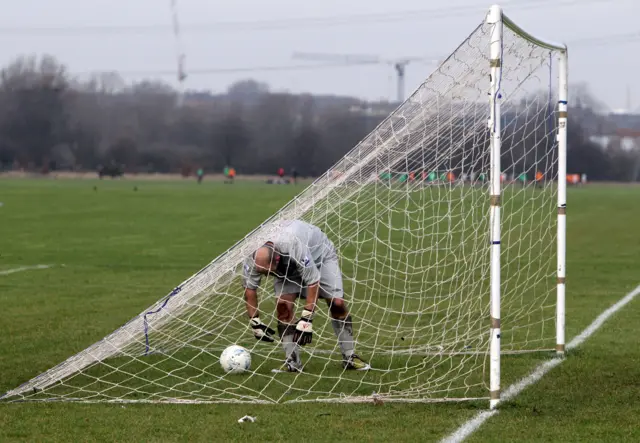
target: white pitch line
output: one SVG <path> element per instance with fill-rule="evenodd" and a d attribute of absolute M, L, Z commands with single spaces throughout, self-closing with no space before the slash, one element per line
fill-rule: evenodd
<path fill-rule="evenodd" d="M 37 265 L 33 266 L 27 266 L 9 269 L 0 271 L 0 275 L 7 275 L 15 273 L 29 270 L 46 269 L 50 268 L 53 266 L 51 265 Z"/>
<path fill-rule="evenodd" d="M 566 346 L 567 350 L 573 349 L 579 346 L 583 343 L 592 335 L 614 314 L 640 294 L 640 285 L 598 316 L 589 326 L 578 335 L 573 338 Z M 539 381 L 549 371 L 563 362 L 566 358 L 558 357 L 540 364 L 536 367 L 534 371 L 524 378 L 510 386 L 503 393 L 501 401 L 508 401 L 520 394 L 523 390 Z M 442 440 L 443 443 L 456 443 L 461 442 L 473 433 L 486 421 L 491 417 L 498 414 L 499 410 L 495 409 L 481 412 L 471 419 L 462 425 L 454 432 Z"/>

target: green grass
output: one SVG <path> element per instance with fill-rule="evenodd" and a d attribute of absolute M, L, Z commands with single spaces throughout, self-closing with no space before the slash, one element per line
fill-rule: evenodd
<path fill-rule="evenodd" d="M 226 249 L 291 198 L 300 189 L 245 183 L 234 185 L 116 181 L 0 181 L 0 227 L 0 270 L 49 263 L 53 268 L 0 276 L 0 300 L 4 319 L 0 324 L 0 392 L 11 389 L 99 340 L 166 294 L 169 290 Z M 135 440 L 285 440 L 303 435 L 312 440 L 425 441 L 442 438 L 486 405 L 485 401 L 454 404 L 329 405 L 316 403 L 292 405 L 162 405 L 0 404 L 0 440 L 50 441 Z M 634 425 L 639 409 L 640 350 L 636 345 L 639 301 L 632 302 L 558 368 L 512 402 L 502 405 L 502 411 L 473 437 L 479 441 L 549 440 L 566 441 L 638 441 L 640 434 Z M 569 191 L 568 303 L 567 330 L 569 338 L 580 332 L 601 312 L 639 283 L 640 241 L 635 229 L 640 213 L 640 188 L 590 186 Z M 525 374 L 542 356 L 505 357 L 504 386 Z M 258 416 L 258 423 L 239 425 L 235 420 L 246 414 Z M 422 212 L 402 223 L 415 223 L 433 214 Z M 344 270 L 362 279 L 363 267 Z M 371 253 L 366 250 L 346 250 L 347 255 Z M 442 266 L 452 272 L 454 261 Z M 411 247 L 413 239 L 402 243 Z M 381 296 L 377 304 L 388 301 Z"/>

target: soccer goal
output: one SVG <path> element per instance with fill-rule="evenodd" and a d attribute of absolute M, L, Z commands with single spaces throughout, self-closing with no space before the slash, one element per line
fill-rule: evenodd
<path fill-rule="evenodd" d="M 516 378 L 531 357 L 564 351 L 567 77 L 567 48 L 525 33 L 494 5 L 480 24 L 404 103 L 321 177 L 260 226 L 152 306 L 103 339 L 1 397 L 6 401 L 154 402 L 192 403 L 243 402 L 247 403 L 401 401 L 411 402 L 489 400 L 492 407 L 499 403 L 501 374 Z M 284 354 L 278 343 L 257 342 L 249 329 L 242 284 L 243 261 L 279 231 L 282 223 L 296 218 L 321 227 L 338 250 L 346 300 L 352 312 L 356 351 L 373 366 L 368 372 L 343 370 L 342 357 L 326 307 L 320 303 L 313 322 L 314 342 L 301 350 L 305 368 L 302 373 L 274 374 L 270 370 L 282 364 Z M 222 350 L 235 343 L 249 349 L 252 361 L 250 371 L 239 374 L 224 373 L 218 361 Z M 270 279 L 263 279 L 259 292 L 262 321 L 276 328 L 275 302 Z"/>

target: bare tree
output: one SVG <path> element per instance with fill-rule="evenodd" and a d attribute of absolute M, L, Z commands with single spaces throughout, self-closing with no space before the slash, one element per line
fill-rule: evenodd
<path fill-rule="evenodd" d="M 217 95 L 207 92 L 186 92 L 184 106 L 177 106 L 177 93 L 169 84 L 150 80 L 128 84 L 115 72 L 98 72 L 83 80 L 71 78 L 64 65 L 51 56 L 18 58 L 0 71 L 0 170 L 19 163 L 24 168 L 45 170 L 54 162 L 63 167 L 88 170 L 113 163 L 126 165 L 128 170 L 161 171 L 191 171 L 198 168 L 221 169 L 226 164 L 243 173 L 273 174 L 281 167 L 309 176 L 323 173 L 376 127 L 391 110 L 388 104 L 362 102 L 354 98 L 271 92 L 266 84 L 251 80 L 242 80 L 232 85 L 226 93 Z M 576 105 L 570 114 L 568 156 L 569 172 L 587 173 L 591 179 L 638 180 L 640 175 L 640 154 L 611 146 L 606 150 L 591 140 L 593 135 L 616 134 L 616 122 L 603 111 L 605 106 L 595 99 L 585 84 L 573 84 L 571 94 Z M 540 110 L 549 98 L 546 90 L 526 97 L 505 112 L 503 147 L 510 174 L 528 173 L 540 168 L 553 175 L 554 163 L 540 164 L 553 157 L 555 124 L 553 104 L 549 103 L 549 112 L 536 114 L 536 118 L 526 120 L 528 105 Z M 428 142 L 438 146 L 433 152 L 451 151 L 444 168 L 473 168 L 486 163 L 486 128 L 473 129 L 477 109 L 468 104 L 450 116 L 454 125 L 444 126 L 430 136 Z M 402 167 L 413 170 L 426 163 L 438 164 L 438 158 L 430 158 L 426 149 L 421 157 L 409 158 Z M 433 129 L 426 121 L 424 128 L 397 140 L 399 144 L 416 142 L 415 137 Z M 388 121 L 394 131 L 404 120 Z"/>
<path fill-rule="evenodd" d="M 45 56 L 39 59 L 35 57 L 20 57 L 0 72 L 0 92 L 2 103 L 0 130 L 2 134 L 3 144 L 19 150 L 17 155 L 18 161 L 24 165 L 30 163 L 47 171 L 52 149 L 56 144 L 66 142 L 68 138 L 68 114 L 65 100 L 68 89 L 68 78 L 65 67 L 51 56 Z"/>
<path fill-rule="evenodd" d="M 227 111 L 214 125 L 213 134 L 213 142 L 214 152 L 217 152 L 222 163 L 226 166 L 233 166 L 237 164 L 235 162 L 244 156 L 250 140 L 249 130 L 243 119 L 242 111 L 239 106 L 235 106 Z"/>

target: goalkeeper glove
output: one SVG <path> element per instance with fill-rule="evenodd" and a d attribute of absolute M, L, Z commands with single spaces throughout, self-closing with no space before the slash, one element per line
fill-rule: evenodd
<path fill-rule="evenodd" d="M 271 343 L 275 341 L 272 335 L 275 334 L 275 330 L 274 330 L 262 322 L 258 316 L 257 316 L 250 319 L 250 325 L 252 329 L 254 335 L 257 340 Z"/>
<path fill-rule="evenodd" d="M 293 340 L 302 346 L 312 343 L 312 322 L 313 312 L 306 309 L 304 309 L 302 313 L 301 318 L 297 321 L 294 335 Z"/>

